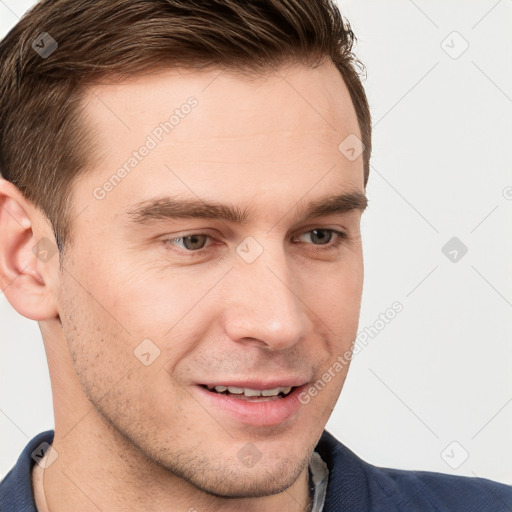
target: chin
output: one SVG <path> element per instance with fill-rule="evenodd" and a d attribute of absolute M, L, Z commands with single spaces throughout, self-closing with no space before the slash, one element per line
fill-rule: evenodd
<path fill-rule="evenodd" d="M 191 475 L 184 471 L 180 476 L 186 480 L 195 487 L 205 493 L 219 498 L 258 498 L 278 494 L 286 490 L 294 484 L 308 464 L 309 456 L 303 461 L 282 460 L 268 464 L 257 463 L 253 468 L 234 469 L 237 464 L 211 465 L 209 469 L 205 468 L 206 464 L 201 468 L 197 468 Z"/>
<path fill-rule="evenodd" d="M 231 481 L 217 482 L 205 487 L 199 487 L 202 491 L 213 496 L 223 498 L 259 498 L 278 494 L 288 489 L 297 479 L 300 474 L 300 470 L 298 475 L 282 477 L 277 480 L 273 475 L 265 475 L 259 474 L 255 479 L 253 473 L 249 476 L 242 476 L 238 475 Z"/>

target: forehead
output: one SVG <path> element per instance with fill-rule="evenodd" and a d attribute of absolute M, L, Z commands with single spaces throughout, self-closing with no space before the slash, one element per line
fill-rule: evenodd
<path fill-rule="evenodd" d="M 270 75 L 247 78 L 225 70 L 196 71 L 180 69 L 168 69 L 120 83 L 103 83 L 90 87 L 85 110 L 86 118 L 95 133 L 101 158 L 76 190 L 79 208 L 90 203 L 100 213 L 102 209 L 118 210 L 156 195 L 208 197 L 233 203 L 262 201 L 268 206 L 289 196 L 292 202 L 307 194 L 322 196 L 336 188 L 336 192 L 363 190 L 363 168 L 362 157 L 349 161 L 338 148 L 348 136 L 361 138 L 356 114 L 342 77 L 332 63 L 325 63 L 314 69 L 303 66 L 284 68 Z M 106 193 L 100 201 L 94 197 L 93 191 L 99 187 Z"/>

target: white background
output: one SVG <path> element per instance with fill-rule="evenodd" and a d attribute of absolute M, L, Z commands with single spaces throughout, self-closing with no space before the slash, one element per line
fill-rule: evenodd
<path fill-rule="evenodd" d="M 370 205 L 363 217 L 365 276 L 360 332 L 369 327 L 397 300 L 405 309 L 375 335 L 353 361 L 345 387 L 327 428 L 362 458 L 376 465 L 484 477 L 512 484 L 512 314 L 512 232 L 510 228 L 512 204 L 512 106 L 511 29 L 512 2 L 508 0 L 455 1 L 393 0 L 339 1 L 357 36 L 356 52 L 367 68 L 366 88 L 373 115 L 374 137 L 373 164 L 367 189 Z M 19 316 L 0 293 L 0 478 L 6 474 L 30 438 L 53 425 L 50 384 L 42 340 L 36 323 Z M 17 0 L 0 0 L 0 36 L 4 35 L 33 2 Z M 440 250 L 454 236 L 468 248 L 468 252 L 454 263 Z"/>

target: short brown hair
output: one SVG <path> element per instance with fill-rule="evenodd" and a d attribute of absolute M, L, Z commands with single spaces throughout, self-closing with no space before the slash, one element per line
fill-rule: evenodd
<path fill-rule="evenodd" d="M 46 215 L 53 229 L 59 250 L 64 250 L 70 234 L 69 199 L 73 180 L 92 165 L 93 136 L 87 130 L 81 116 L 85 86 L 107 76 L 125 78 L 153 69 L 172 66 L 199 68 L 224 67 L 250 73 L 264 73 L 288 61 L 315 65 L 326 58 L 331 59 L 344 78 L 357 114 L 363 145 L 364 185 L 368 179 L 371 148 L 371 120 L 367 99 L 358 73 L 365 69 L 351 51 L 355 37 L 348 23 L 331 0 L 42 0 L 28 11 L 0 43 L 0 174 L 17 186 L 26 197 Z M 45 58 L 38 54 L 33 45 L 45 31 L 58 43 L 57 49 Z"/>

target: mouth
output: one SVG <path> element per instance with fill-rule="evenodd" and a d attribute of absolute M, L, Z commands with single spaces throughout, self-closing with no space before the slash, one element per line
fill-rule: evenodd
<path fill-rule="evenodd" d="M 286 397 L 292 393 L 297 386 L 276 387 L 264 389 L 258 389 L 247 387 L 216 385 L 202 385 L 202 387 L 210 392 L 217 394 L 231 397 L 235 399 L 249 401 L 260 401 L 258 402 L 278 400 Z"/>
<path fill-rule="evenodd" d="M 274 426 L 285 423 L 289 425 L 297 416 L 303 406 L 298 399 L 300 392 L 306 388 L 307 382 L 294 380 L 268 383 L 258 382 L 240 382 L 234 383 L 230 382 L 199 384 L 193 387 L 201 398 L 203 403 L 216 415 L 220 414 L 226 419 L 240 423 L 259 427 L 268 426 Z"/>

